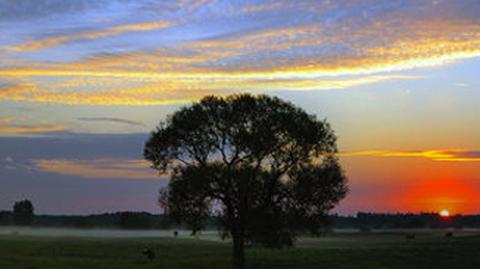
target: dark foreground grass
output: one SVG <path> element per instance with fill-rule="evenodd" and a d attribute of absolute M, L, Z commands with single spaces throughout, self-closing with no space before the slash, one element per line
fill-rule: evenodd
<path fill-rule="evenodd" d="M 0 268 L 4 269 L 91 268 L 99 269 L 158 268 L 173 269 L 184 268 L 230 268 L 230 258 L 231 250 L 228 243 L 188 239 L 171 239 L 167 238 L 147 239 L 123 239 L 64 237 L 33 237 L 13 236 L 0 236 Z M 385 233 L 381 234 L 350 234 L 334 235 L 317 239 L 301 239 L 296 248 L 277 250 L 270 250 L 259 248 L 252 248 L 247 251 L 248 268 L 364 268 L 368 269 L 383 268 L 397 268 L 401 269 L 430 268 L 467 268 L 480 269 L 480 237 L 476 235 L 467 235 L 451 238 L 445 238 L 438 234 L 419 235 L 415 240 L 407 240 L 400 234 Z M 153 262 L 147 261 L 140 252 L 146 246 L 153 248 L 158 255 Z"/>

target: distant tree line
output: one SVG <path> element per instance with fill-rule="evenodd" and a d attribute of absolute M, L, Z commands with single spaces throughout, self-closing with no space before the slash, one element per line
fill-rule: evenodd
<path fill-rule="evenodd" d="M 78 228 L 86 229 L 91 228 L 126 229 L 161 229 L 182 228 L 182 225 L 173 225 L 173 221 L 167 215 L 153 214 L 145 212 L 121 212 L 87 215 L 34 215 L 34 205 L 28 200 L 23 200 L 15 203 L 12 211 L 0 211 L 0 226 L 21 226 L 44 227 L 55 227 Z M 207 227 L 212 228 L 217 227 L 213 224 L 217 222 L 215 218 L 210 218 L 207 223 Z"/>
<path fill-rule="evenodd" d="M 400 228 L 404 229 L 413 228 L 445 228 L 449 227 L 458 228 L 480 228 L 480 215 L 457 215 L 449 217 L 442 217 L 436 213 L 420 213 L 416 214 L 412 213 L 407 213 L 385 214 L 374 213 L 358 212 L 356 217 L 331 216 L 332 220 L 332 226 L 336 228 L 354 228 L 366 231 L 373 229 L 396 229 Z"/>
<path fill-rule="evenodd" d="M 23 200 L 15 203 L 12 211 L 0 211 L 0 225 L 7 226 L 15 225 L 20 226 L 51 227 L 84 228 L 82 229 L 95 228 L 124 229 L 169 229 L 188 228 L 186 224 L 176 224 L 169 216 L 161 214 L 152 214 L 145 212 L 120 212 L 89 215 L 34 215 L 34 205 L 28 200 Z M 358 229 L 362 231 L 368 231 L 374 229 L 388 229 L 429 228 L 444 228 L 448 227 L 461 228 L 480 228 L 480 215 L 457 215 L 449 217 L 442 217 L 435 213 L 423 213 L 417 214 L 409 213 L 385 214 L 360 212 L 355 216 L 349 216 L 329 215 L 324 222 L 325 224 L 322 229 L 322 233 L 334 228 L 339 229 Z M 207 218 L 206 229 L 217 229 L 220 218 L 211 216 Z"/>
<path fill-rule="evenodd" d="M 55 227 L 78 228 L 84 229 L 93 228 L 132 229 L 168 229 L 173 228 L 172 223 L 168 217 L 163 215 L 156 215 L 145 212 L 116 212 L 114 213 L 107 213 L 83 216 L 77 215 L 37 215 L 33 216 L 31 221 L 27 226 L 42 227 Z M 17 225 L 21 226 L 26 224 L 16 222 L 13 211 L 0 211 L 0 225 L 8 226 L 13 225 Z"/>
<path fill-rule="evenodd" d="M 367 213 L 361 212 L 354 216 L 348 216 L 330 215 L 326 226 L 324 227 L 323 232 L 333 229 L 358 229 L 364 231 L 368 231 L 374 229 L 380 229 L 437 228 L 445 228 L 449 227 L 458 228 L 480 228 L 480 215 L 458 215 L 446 218 L 442 217 L 435 213 L 407 214 L 389 214 Z M 37 227 L 59 227 L 87 229 L 92 228 L 125 229 L 170 229 L 187 228 L 186 225 L 176 225 L 168 216 L 161 214 L 152 214 L 145 212 L 117 212 L 83 216 L 67 215 L 34 215 L 31 219 L 31 223 L 27 225 Z M 24 221 L 15 220 L 13 211 L 0 211 L 0 225 L 6 226 L 15 225 L 26 225 Z M 209 217 L 207 223 L 207 229 L 217 229 L 218 219 L 214 217 Z"/>

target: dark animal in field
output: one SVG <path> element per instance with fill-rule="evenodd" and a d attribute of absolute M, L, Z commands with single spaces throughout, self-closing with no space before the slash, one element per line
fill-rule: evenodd
<path fill-rule="evenodd" d="M 416 235 L 414 234 L 406 234 L 405 237 L 407 240 L 411 240 L 415 239 Z"/>
<path fill-rule="evenodd" d="M 177 238 L 178 236 L 178 231 L 174 231 L 174 237 Z"/>
<path fill-rule="evenodd" d="M 444 236 L 447 237 L 453 237 L 453 233 L 451 232 L 447 232 L 447 234 L 446 232 Z"/>
<path fill-rule="evenodd" d="M 155 258 L 155 252 L 151 249 L 147 247 L 143 249 L 142 253 L 145 257 L 151 261 Z"/>

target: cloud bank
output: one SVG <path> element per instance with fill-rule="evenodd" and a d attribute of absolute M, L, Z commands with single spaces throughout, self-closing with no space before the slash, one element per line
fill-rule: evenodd
<path fill-rule="evenodd" d="M 155 105 L 181 103 L 197 99 L 206 94 L 227 94 L 233 92 L 262 92 L 348 89 L 392 79 L 409 79 L 401 71 L 443 65 L 480 56 L 480 23 L 479 4 L 475 1 L 406 1 L 391 3 L 380 1 L 318 1 L 297 3 L 260 1 L 254 4 L 236 3 L 228 1 L 172 1 L 161 5 L 146 1 L 126 1 L 121 5 L 113 1 L 106 1 L 100 6 L 86 1 L 83 7 L 84 13 L 72 12 L 74 5 L 56 1 L 12 7 L 7 2 L 5 9 L 25 13 L 14 22 L 4 21 L 7 30 L 0 38 L 0 78 L 9 82 L 0 92 L 0 100 L 56 103 L 74 105 Z M 27 16 L 29 10 L 43 19 L 42 24 Z M 61 10 L 69 10 L 63 16 L 57 16 Z M 15 27 L 19 19 L 24 27 Z M 104 16 L 105 20 L 99 20 L 99 14 Z"/>

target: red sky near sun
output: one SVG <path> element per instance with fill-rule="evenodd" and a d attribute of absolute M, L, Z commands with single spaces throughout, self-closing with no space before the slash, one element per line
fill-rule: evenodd
<path fill-rule="evenodd" d="M 480 188 L 478 172 L 480 168 L 480 162 L 437 161 L 416 157 L 343 157 L 342 161 L 349 177 L 350 185 L 353 190 L 345 200 L 339 205 L 338 212 L 348 212 L 353 208 L 357 208 L 362 211 L 397 212 L 438 212 L 442 210 L 447 210 L 452 214 L 460 214 L 477 213 L 480 200 L 477 194 L 480 192 Z"/>

